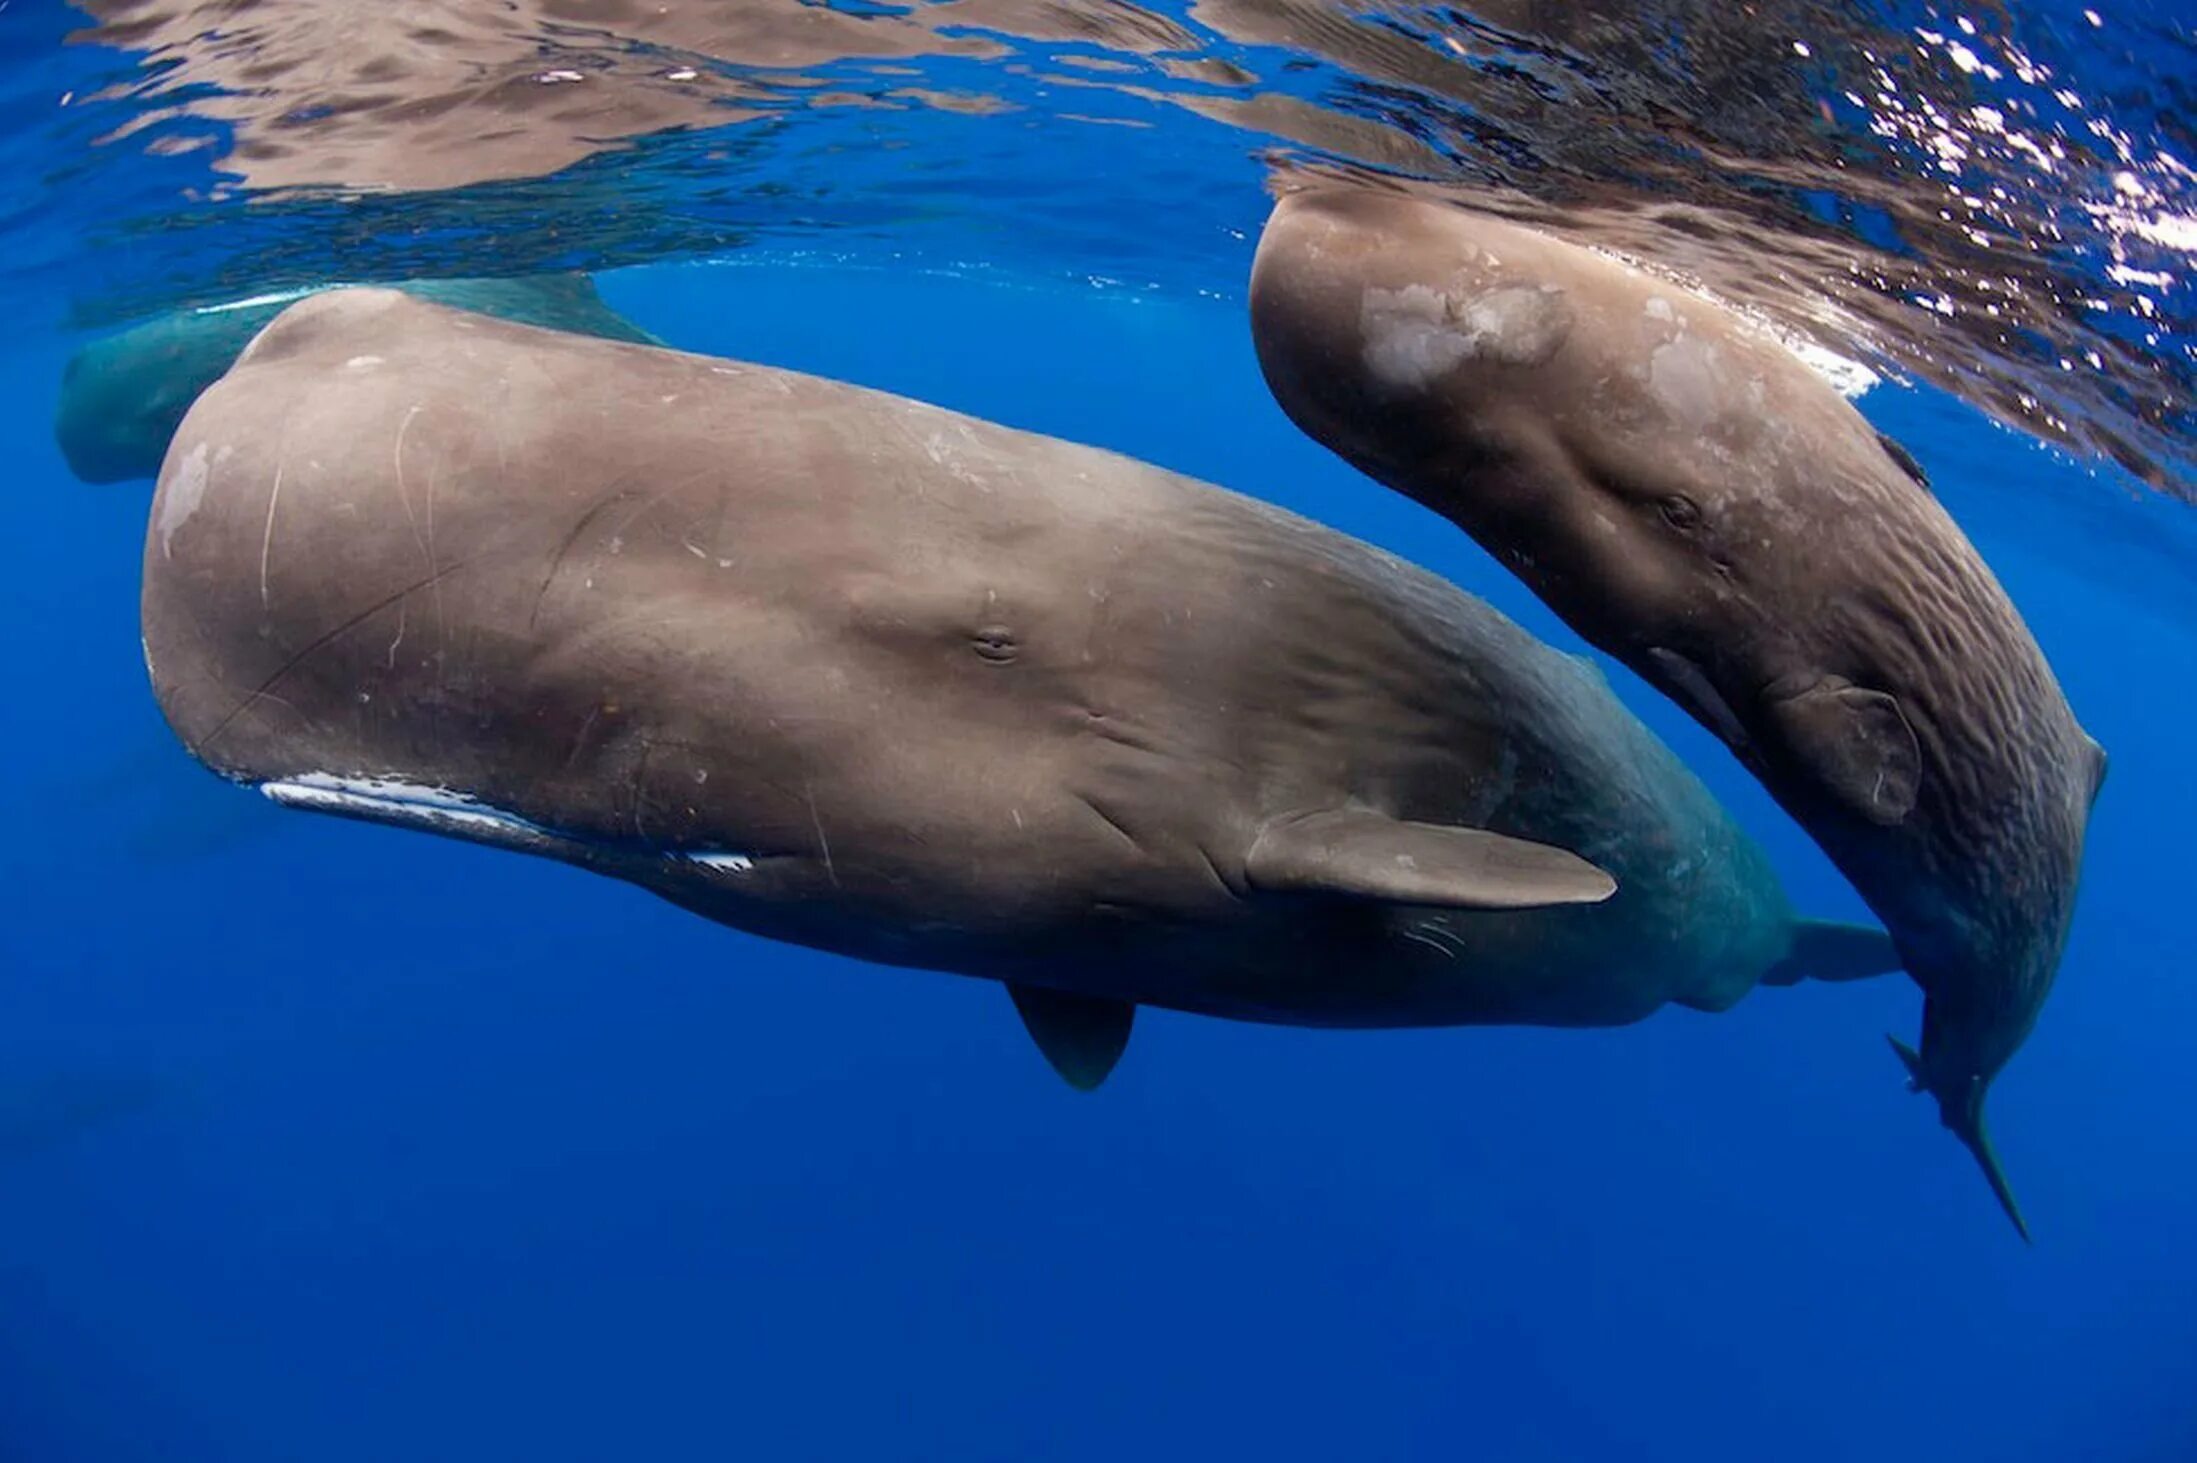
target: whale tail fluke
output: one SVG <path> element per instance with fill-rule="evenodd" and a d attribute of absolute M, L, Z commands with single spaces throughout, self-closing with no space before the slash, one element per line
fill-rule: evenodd
<path fill-rule="evenodd" d="M 1764 985 L 1791 986 L 1804 980 L 1849 981 L 1891 973 L 1902 968 L 1902 960 L 1887 934 L 1872 927 L 1828 921 L 1798 920 L 1794 924 L 1789 952 L 1763 978 Z"/>
<path fill-rule="evenodd" d="M 1941 1115 L 1945 1125 L 1965 1146 L 1977 1162 L 1997 1201 L 2025 1243 L 2033 1243 L 2033 1237 L 1987 1133 L 1983 1113 L 1983 1084 L 1977 1083 L 1968 1089 L 1969 1095 L 1956 1106 L 1941 1099 Z M 1889 1034 L 1886 1038 L 1908 1072 L 1911 1092 L 1932 1091 L 1920 1053 Z"/>
<path fill-rule="evenodd" d="M 1976 1160 L 1999 1203 L 2025 1243 L 2033 1243 L 2032 1235 L 1993 1148 L 1984 1125 L 1979 1103 L 1972 1119 L 1953 1128 L 1955 1134 L 1969 1150 Z"/>

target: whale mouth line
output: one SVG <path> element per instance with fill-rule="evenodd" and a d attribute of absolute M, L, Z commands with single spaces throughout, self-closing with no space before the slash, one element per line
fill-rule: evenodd
<path fill-rule="evenodd" d="M 263 781 L 255 784 L 262 795 L 282 806 L 418 830 L 471 842 L 576 861 L 597 862 L 612 856 L 639 856 L 721 873 L 746 873 L 756 866 L 752 854 L 718 848 L 642 848 L 608 844 L 545 826 L 452 789 L 388 777 L 342 777 L 320 772 Z"/>

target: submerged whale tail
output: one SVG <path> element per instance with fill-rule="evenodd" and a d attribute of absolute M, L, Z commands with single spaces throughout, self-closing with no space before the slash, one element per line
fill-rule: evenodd
<path fill-rule="evenodd" d="M 1978 1081 L 1969 1087 L 1965 1096 L 1953 1102 L 1940 1095 L 1941 1116 L 1945 1126 L 1967 1147 L 1978 1163 L 1998 1202 L 2026 1244 L 2034 1241 L 1990 1141 L 1983 1118 L 1983 1084 Z M 1887 1039 L 1909 1073 L 1911 1090 L 1916 1092 L 1931 1091 L 1920 1054 L 1897 1038 L 1887 1035 Z"/>
<path fill-rule="evenodd" d="M 1888 935 L 1872 927 L 1828 921 L 1795 920 L 1788 953 L 1761 978 L 1764 985 L 1791 986 L 1804 980 L 1847 981 L 1891 973 L 1902 968 L 1902 961 Z"/>

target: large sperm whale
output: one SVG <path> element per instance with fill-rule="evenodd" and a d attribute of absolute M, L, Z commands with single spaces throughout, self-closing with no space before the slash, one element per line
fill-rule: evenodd
<path fill-rule="evenodd" d="M 1303 429 L 1364 471 L 1452 519 L 1515 572 L 1576 630 L 1642 675 L 1720 736 L 1820 844 L 1885 922 L 1926 999 L 1920 1052 L 1893 1040 L 1915 1088 L 1935 1095 L 1943 1122 L 1972 1151 L 2015 1227 L 2029 1234 L 1985 1131 L 1986 1089 L 2030 1032 L 2054 980 L 2074 905 L 2087 822 L 2107 761 L 2076 722 L 2044 657 L 1999 583 L 1929 490 L 1918 465 L 1788 350 L 1719 307 L 1613 260 L 1514 224 L 1399 195 L 1327 187 L 1286 196 L 1270 217 L 1254 262 L 1249 303 L 1258 358 L 1279 404 Z"/>
<path fill-rule="evenodd" d="M 169 724 L 199 760 L 277 801 L 542 854 L 628 881 L 729 926 L 861 958 L 1003 980 L 1048 1060 L 1078 1086 L 1096 1085 L 1121 1053 L 1136 1005 L 1310 1026 L 1631 1023 L 1668 1002 L 1719 1010 L 1759 983 L 1871 975 L 1897 963 L 1881 931 L 1797 921 L 1761 852 L 1586 664 L 1542 645 L 1475 599 L 1379 551 L 1270 506 L 1123 457 L 792 372 L 534 329 L 364 288 L 292 304 L 190 410 L 159 477 L 145 551 L 142 620 L 151 681 Z"/>
<path fill-rule="evenodd" d="M 166 313 L 86 344 L 67 362 L 55 414 L 54 435 L 73 474 L 85 483 L 100 484 L 155 477 L 174 431 L 197 396 L 227 370 L 241 350 L 288 304 L 331 285 L 272 291 L 220 303 Z M 642 343 L 655 339 L 609 308 L 585 274 L 559 274 L 505 278 L 418 279 L 393 287 L 460 308 L 542 326 Z"/>

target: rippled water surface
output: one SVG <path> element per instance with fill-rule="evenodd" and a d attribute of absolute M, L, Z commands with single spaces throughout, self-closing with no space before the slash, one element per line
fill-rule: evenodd
<path fill-rule="evenodd" d="M 0 1463 L 384 1463 L 391 1459 L 1489 1459 L 1496 1463 L 2186 1463 L 2197 1456 L 2197 992 L 2188 980 L 2197 553 L 2197 34 L 2184 4 L 1496 1 L 1470 6 L 1061 0 L 0 0 L 0 427 L 13 513 L 0 589 L 0 890 Z M 1278 502 L 1425 564 L 1567 650 L 1580 642 L 1460 532 L 1346 467 L 1281 416 L 1251 355 L 1244 281 L 1274 191 L 1315 173 L 1451 198 L 1629 256 L 1774 323 L 1910 449 L 2035 631 L 2083 724 L 2112 754 L 2065 966 L 2036 1033 L 1993 1091 L 1995 1137 L 2038 1235 L 2024 1248 L 1883 1045 L 1916 1029 L 1919 994 L 1905 978 L 1761 991 L 1719 1015 L 1671 1010 L 1629 1029 L 1331 1033 L 1143 1013 L 1122 1068 L 1094 1095 L 1056 1083 L 991 983 L 878 968 L 743 936 L 568 867 L 278 809 L 195 768 L 148 695 L 137 607 L 148 485 L 74 481 L 56 447 L 54 410 L 73 351 L 167 310 L 340 281 L 591 271 L 607 307 L 675 347 L 817 372 L 1126 453 Z M 1863 918 L 1856 895 L 1718 743 L 1615 666 L 1611 684 L 1762 842 L 1808 914 Z"/>
<path fill-rule="evenodd" d="M 90 321 L 279 278 L 476 272 L 483 256 L 592 267 L 737 249 L 811 249 L 1091 275 L 1125 286 L 1238 293 L 1266 182 L 1310 170 L 1442 193 L 1655 263 L 1826 346 L 1937 382 L 2024 428 L 2113 458 L 2187 496 L 2197 362 L 2197 139 L 2189 132 L 2197 39 L 2175 3 L 1932 6 L 1835 0 L 1505 0 L 1471 7 L 1244 0 L 1169 5 L 1023 0 L 671 3 L 571 0 L 357 6 L 345 0 L 85 0 L 81 27 L 17 2 L 18 48 L 67 30 L 74 52 L 39 58 L 45 84 L 12 89 L 13 147 L 64 175 L 69 222 L 113 251 L 70 294 Z M 119 252 L 152 237 L 159 257 Z"/>

